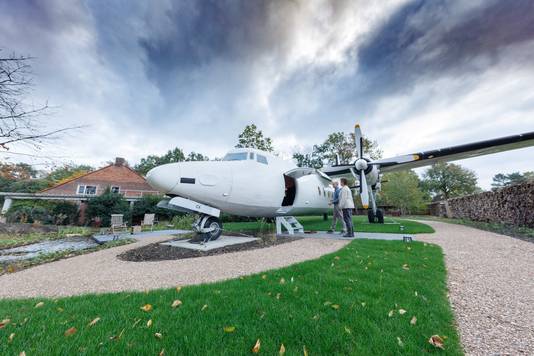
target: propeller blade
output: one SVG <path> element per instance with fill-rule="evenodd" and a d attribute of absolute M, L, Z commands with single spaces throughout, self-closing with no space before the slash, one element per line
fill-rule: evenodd
<path fill-rule="evenodd" d="M 368 187 L 366 179 L 365 172 L 364 171 L 360 171 L 360 196 L 363 208 L 367 209 L 369 205 L 369 196 Z"/>
<path fill-rule="evenodd" d="M 355 127 L 354 135 L 356 150 L 356 159 L 363 158 L 363 146 L 362 133 L 359 124 L 356 124 Z"/>

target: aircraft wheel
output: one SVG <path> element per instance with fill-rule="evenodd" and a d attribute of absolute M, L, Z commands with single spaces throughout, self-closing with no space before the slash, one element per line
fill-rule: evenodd
<path fill-rule="evenodd" d="M 377 209 L 376 216 L 377 222 L 380 224 L 384 224 L 384 215 L 383 210 L 379 209 Z"/>
<path fill-rule="evenodd" d="M 216 240 L 217 239 L 221 236 L 222 232 L 222 223 L 218 218 L 214 217 L 209 217 L 211 218 L 207 219 L 204 225 L 204 228 L 213 228 L 214 230 L 210 232 L 206 233 L 206 234 L 210 241 Z"/>
<path fill-rule="evenodd" d="M 375 223 L 375 215 L 372 209 L 368 209 L 368 219 L 369 223 Z"/>

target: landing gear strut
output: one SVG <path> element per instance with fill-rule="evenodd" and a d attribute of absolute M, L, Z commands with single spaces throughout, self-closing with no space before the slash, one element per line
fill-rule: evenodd
<path fill-rule="evenodd" d="M 193 230 L 202 237 L 204 242 L 212 241 L 217 239 L 221 236 L 222 232 L 222 227 L 223 229 L 222 223 L 219 218 L 212 216 L 202 214 L 193 224 Z"/>

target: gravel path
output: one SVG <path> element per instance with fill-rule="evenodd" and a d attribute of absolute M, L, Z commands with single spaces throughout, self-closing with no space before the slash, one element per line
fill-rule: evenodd
<path fill-rule="evenodd" d="M 534 244 L 509 237 L 464 226 L 437 222 L 423 221 L 435 228 L 438 233 L 417 236 L 417 240 L 425 241 L 439 244 L 444 250 L 448 272 L 449 297 L 454 310 L 465 352 L 469 355 L 534 355 Z"/>
<path fill-rule="evenodd" d="M 282 267 L 307 260 L 314 259 L 337 250 L 349 243 L 349 241 L 333 240 L 305 239 L 265 248 L 198 258 L 151 262 L 132 262 L 119 260 L 116 256 L 127 250 L 172 238 L 171 236 L 160 236 L 158 237 L 145 237 L 139 242 L 41 265 L 15 273 L 0 276 L 0 297 L 31 297 L 44 296 L 48 297 L 67 296 L 88 293 L 97 293 L 133 290 L 144 291 L 144 290 L 210 282 L 251 274 Z"/>

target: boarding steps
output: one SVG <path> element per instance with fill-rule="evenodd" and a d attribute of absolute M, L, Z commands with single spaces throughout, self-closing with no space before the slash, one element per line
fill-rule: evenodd
<path fill-rule="evenodd" d="M 296 233 L 304 233 L 304 231 L 303 227 L 294 216 L 279 216 L 277 217 L 276 218 L 276 231 L 278 235 L 282 234 L 282 226 L 287 231 L 289 235 L 293 235 Z"/>

